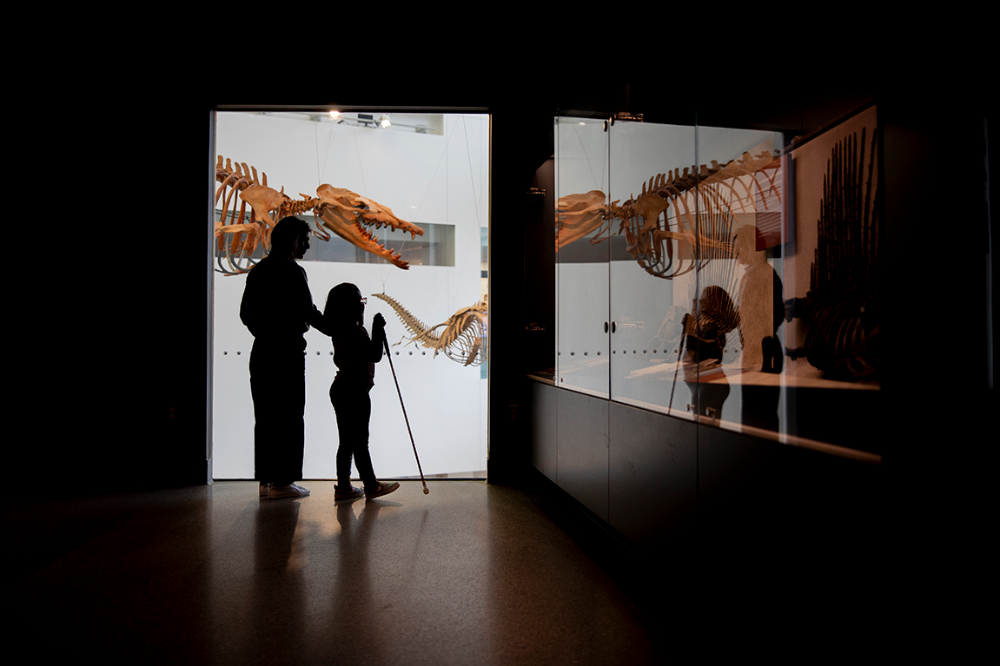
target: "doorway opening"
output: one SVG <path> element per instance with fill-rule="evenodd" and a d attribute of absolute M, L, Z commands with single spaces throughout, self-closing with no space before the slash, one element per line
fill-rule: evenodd
<path fill-rule="evenodd" d="M 395 250 L 406 269 L 335 234 L 310 211 L 299 214 L 315 231 L 308 254 L 299 262 L 307 274 L 314 302 L 321 310 L 329 289 L 342 282 L 354 282 L 368 299 L 365 327 L 377 311 L 385 316 L 392 359 L 425 477 L 485 478 L 487 463 L 488 324 L 489 114 L 356 112 L 260 112 L 220 111 L 216 113 L 215 154 L 224 168 L 253 179 L 298 200 L 316 196 L 324 183 L 388 209 L 397 218 L 418 226 L 424 233 L 416 236 L 386 227 L 370 228 L 378 243 Z M 213 479 L 253 479 L 253 407 L 249 384 L 249 359 L 253 338 L 238 317 L 247 270 L 263 255 L 263 247 L 241 254 L 229 225 L 248 222 L 252 207 L 224 194 L 214 208 L 222 242 L 213 243 L 212 474 Z M 327 393 L 336 373 L 331 340 L 314 328 L 306 333 L 305 479 L 335 479 L 335 457 L 338 441 L 335 414 Z M 384 479 L 418 476 L 397 391 L 387 363 L 379 363 L 372 392 L 371 451 L 374 465 Z M 421 337 L 420 327 L 434 330 Z"/>

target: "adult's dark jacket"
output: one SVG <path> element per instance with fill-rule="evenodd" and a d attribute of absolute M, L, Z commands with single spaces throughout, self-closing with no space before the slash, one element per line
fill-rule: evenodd
<path fill-rule="evenodd" d="M 329 334 L 322 315 L 313 303 L 305 272 L 293 259 L 268 256 L 260 261 L 248 274 L 240 311 L 241 320 L 254 336 L 256 342 L 279 345 L 299 343 L 303 349 L 306 343 L 302 337 L 311 325 L 324 333 Z"/>

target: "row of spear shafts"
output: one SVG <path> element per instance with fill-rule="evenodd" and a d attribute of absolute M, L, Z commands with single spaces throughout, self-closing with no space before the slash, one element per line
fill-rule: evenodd
<path fill-rule="evenodd" d="M 822 206 L 818 226 L 819 242 L 815 251 L 811 277 L 811 296 L 821 302 L 839 300 L 855 294 L 860 290 L 874 290 L 877 283 L 876 261 L 878 244 L 878 205 L 873 199 L 876 138 L 874 130 L 868 152 L 867 178 L 864 165 L 866 134 L 862 129 L 859 147 L 857 134 L 834 147 L 824 181 Z"/>

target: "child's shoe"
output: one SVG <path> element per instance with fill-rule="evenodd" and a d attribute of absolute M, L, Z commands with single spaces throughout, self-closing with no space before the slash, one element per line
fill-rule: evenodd
<path fill-rule="evenodd" d="M 397 490 L 401 485 L 397 482 L 394 481 L 390 482 L 377 482 L 376 487 L 370 490 L 366 488 L 364 492 L 366 499 L 372 499 L 389 494 Z"/>
<path fill-rule="evenodd" d="M 342 489 L 338 484 L 335 488 L 335 500 L 354 499 L 359 498 L 365 495 L 365 491 L 352 485 Z"/>

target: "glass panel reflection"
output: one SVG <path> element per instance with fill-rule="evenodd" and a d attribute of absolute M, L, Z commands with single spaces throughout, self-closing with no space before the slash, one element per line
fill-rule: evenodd
<path fill-rule="evenodd" d="M 859 415 L 876 411 L 879 404 L 879 312 L 877 266 L 879 224 L 877 109 L 872 105 L 835 126 L 803 138 L 762 130 L 618 122 L 606 127 L 602 122 L 557 118 L 556 186 L 560 207 L 557 213 L 557 384 L 709 425 L 805 445 L 840 445 L 876 453 L 878 444 L 858 435 Z"/>
<path fill-rule="evenodd" d="M 789 404 L 785 432 L 799 437 L 874 450 L 879 444 L 864 436 L 864 419 L 880 410 L 878 266 L 880 203 L 878 172 L 877 108 L 871 105 L 836 126 L 807 139 L 793 142 L 788 150 L 789 182 L 794 184 L 794 199 L 788 207 L 788 236 L 785 246 L 784 294 L 785 316 L 785 366 L 782 374 Z"/>
<path fill-rule="evenodd" d="M 680 237 L 693 221 L 685 207 L 684 189 L 673 171 L 686 172 L 695 159 L 695 132 L 693 127 L 618 122 L 611 129 L 611 211 L 622 250 L 611 261 L 611 311 L 614 330 L 611 336 L 611 391 L 613 399 L 649 409 L 684 414 L 692 401 L 689 386 L 677 382 L 679 366 L 677 362 L 682 336 L 682 321 L 695 289 L 695 246 Z"/>
<path fill-rule="evenodd" d="M 712 422 L 731 428 L 746 423 L 778 432 L 778 391 L 771 376 L 782 367 L 780 326 L 783 319 L 781 269 L 781 209 L 783 198 L 780 135 L 769 132 L 723 128 L 698 127 L 700 175 L 697 191 L 698 216 L 702 232 L 698 237 L 698 302 L 693 304 L 688 321 L 686 361 L 688 380 L 697 386 L 696 413 Z M 743 389 L 750 385 L 760 387 L 749 391 Z"/>
<path fill-rule="evenodd" d="M 605 216 L 608 187 L 608 135 L 603 121 L 574 118 L 557 118 L 555 130 L 556 146 L 556 195 L 558 200 L 556 242 L 557 325 L 556 385 L 608 398 L 608 285 L 611 227 Z"/>

